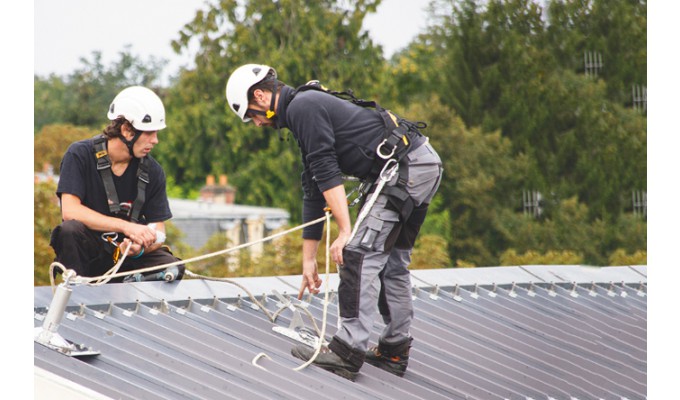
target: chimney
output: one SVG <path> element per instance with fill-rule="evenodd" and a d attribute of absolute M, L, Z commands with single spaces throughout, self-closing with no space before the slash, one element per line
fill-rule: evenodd
<path fill-rule="evenodd" d="M 200 199 L 206 202 L 218 204 L 234 204 L 236 189 L 228 185 L 228 179 L 226 174 L 219 175 L 219 184 L 215 186 L 215 177 L 209 174 L 206 178 L 206 184 L 200 191 Z"/>

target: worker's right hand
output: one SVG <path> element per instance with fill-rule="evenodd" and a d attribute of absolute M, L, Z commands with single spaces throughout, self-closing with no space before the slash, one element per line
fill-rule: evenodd
<path fill-rule="evenodd" d="M 312 261 L 303 261 L 302 282 L 299 292 L 298 296 L 298 300 L 302 299 L 305 289 L 314 294 L 319 293 L 319 288 L 322 282 L 318 274 L 316 259 Z"/>
<path fill-rule="evenodd" d="M 124 233 L 131 240 L 135 243 L 140 245 L 143 247 L 149 247 L 156 242 L 156 231 L 148 226 L 134 223 L 130 223 Z"/>

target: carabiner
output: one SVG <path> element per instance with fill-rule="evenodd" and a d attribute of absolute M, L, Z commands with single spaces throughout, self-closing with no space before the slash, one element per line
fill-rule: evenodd
<path fill-rule="evenodd" d="M 395 159 L 389 159 L 385 164 L 382 169 L 379 176 L 380 180 L 384 181 L 385 182 L 389 182 L 392 178 L 398 169 L 399 165 Z M 388 169 L 390 163 L 394 163 L 394 165 Z"/>
<path fill-rule="evenodd" d="M 118 233 L 116 232 L 106 232 L 101 235 L 102 240 L 106 241 L 115 245 L 116 247 L 117 245 L 118 244 L 114 241 L 116 241 L 118 237 Z"/>
<path fill-rule="evenodd" d="M 115 246 L 115 249 L 112 255 L 112 257 L 114 264 L 118 262 L 119 259 L 121 254 L 121 250 L 119 245 L 116 241 L 118 237 L 118 233 L 116 232 L 106 232 L 101 235 L 102 240 L 103 240 Z"/>

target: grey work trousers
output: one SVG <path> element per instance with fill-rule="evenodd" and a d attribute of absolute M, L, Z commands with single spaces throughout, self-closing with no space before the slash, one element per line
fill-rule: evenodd
<path fill-rule="evenodd" d="M 409 337 L 413 313 L 410 273 L 408 268 L 415 239 L 424 220 L 428 205 L 439 187 L 442 175 L 442 164 L 439 156 L 429 143 L 425 143 L 407 154 L 400 165 L 408 167 L 408 180 L 405 187 L 415 206 L 410 216 L 405 220 L 390 202 L 388 196 L 381 192 L 366 218 L 360 223 L 356 234 L 343 251 L 344 265 L 340 266 L 340 284 L 338 290 L 340 307 L 341 325 L 334 337 L 355 351 L 364 352 L 368 349 L 368 344 L 380 298 L 380 312 L 386 325 L 379 338 L 383 343 L 397 343 Z M 397 175 L 385 187 L 397 184 Z"/>

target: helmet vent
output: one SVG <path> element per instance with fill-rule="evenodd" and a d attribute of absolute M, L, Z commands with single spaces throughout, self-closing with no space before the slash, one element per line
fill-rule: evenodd
<path fill-rule="evenodd" d="M 142 120 L 143 123 L 148 123 L 152 122 L 152 119 L 150 115 L 146 114 Z"/>
<path fill-rule="evenodd" d="M 234 111 L 238 112 L 239 108 L 240 110 L 240 105 L 235 103 L 232 106 L 234 110 Z"/>
<path fill-rule="evenodd" d="M 261 71 L 261 68 L 257 67 L 256 68 L 252 68 L 254 69 L 252 70 L 256 77 L 257 76 L 258 76 Z"/>

